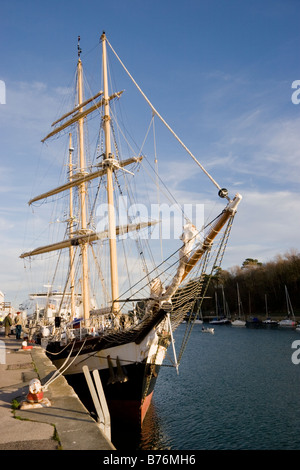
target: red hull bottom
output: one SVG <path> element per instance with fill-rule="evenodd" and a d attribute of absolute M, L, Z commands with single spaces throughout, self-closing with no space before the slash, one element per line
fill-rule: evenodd
<path fill-rule="evenodd" d="M 152 398 L 153 394 L 153 390 L 145 399 L 142 405 L 141 406 L 141 424 L 143 423 L 144 419 L 150 405 Z"/>
<path fill-rule="evenodd" d="M 151 402 L 153 394 L 153 390 L 145 399 L 142 404 L 138 401 L 128 400 L 108 400 L 108 408 L 109 406 L 112 421 L 117 421 L 115 422 L 124 421 L 137 425 L 137 424 L 141 427 Z"/>

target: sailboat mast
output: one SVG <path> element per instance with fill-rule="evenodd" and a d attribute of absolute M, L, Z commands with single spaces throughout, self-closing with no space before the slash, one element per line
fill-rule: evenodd
<path fill-rule="evenodd" d="M 106 39 L 105 32 L 101 37 L 103 48 L 103 76 L 104 98 L 104 110 L 103 123 L 105 138 L 105 158 L 104 162 L 106 167 L 107 175 L 107 191 L 108 213 L 108 221 L 110 256 L 111 284 L 112 308 L 113 313 L 117 313 L 118 309 L 118 305 L 117 301 L 119 294 L 117 260 L 116 233 L 115 213 L 113 189 L 113 157 L 111 151 L 110 124 L 109 98 L 108 91 L 107 66 Z"/>
<path fill-rule="evenodd" d="M 75 280 L 74 257 L 74 248 L 72 245 L 69 247 L 70 267 L 70 281 L 71 303 L 71 314 L 72 320 L 75 316 Z M 72 238 L 73 236 L 73 189 L 71 186 L 69 196 L 69 237 Z M 72 144 L 72 135 L 70 132 L 69 137 L 69 180 L 72 181 L 73 171 L 72 154 L 74 150 Z"/>
<path fill-rule="evenodd" d="M 267 294 L 265 294 L 265 303 L 266 317 L 268 317 L 268 313 L 267 298 Z"/>
<path fill-rule="evenodd" d="M 238 309 L 238 315 L 240 319 L 241 316 L 241 302 L 239 289 L 238 282 L 237 285 L 237 293 Z"/>
<path fill-rule="evenodd" d="M 82 270 L 82 298 L 83 304 L 84 320 L 88 322 L 90 309 L 89 296 L 88 267 L 88 262 L 87 243 L 83 243 L 81 246 Z M 80 210 L 81 218 L 81 222 L 80 233 L 84 235 L 87 231 L 87 223 L 86 200 L 86 184 L 84 181 L 79 187 Z M 80 118 L 78 121 L 79 145 L 79 172 L 84 176 L 85 168 L 84 136 L 84 118 Z M 79 52 L 79 57 L 77 66 L 78 82 L 78 105 L 83 104 L 83 86 L 82 63 L 80 57 L 81 48 L 78 48 Z"/>

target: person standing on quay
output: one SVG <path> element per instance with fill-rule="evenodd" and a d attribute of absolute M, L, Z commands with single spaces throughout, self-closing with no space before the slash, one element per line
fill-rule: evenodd
<path fill-rule="evenodd" d="M 9 313 L 8 313 L 5 318 L 4 321 L 5 333 L 5 337 L 9 337 L 11 332 L 11 328 L 12 322 L 11 314 Z"/>
<path fill-rule="evenodd" d="M 21 339 L 22 325 L 21 312 L 17 312 L 17 316 L 15 320 L 16 332 L 16 339 Z"/>

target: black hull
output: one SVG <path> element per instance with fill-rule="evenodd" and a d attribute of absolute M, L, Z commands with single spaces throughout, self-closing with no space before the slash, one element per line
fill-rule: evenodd
<path fill-rule="evenodd" d="M 95 337 L 90 337 L 72 342 L 66 347 L 61 346 L 59 342 L 53 342 L 48 344 L 46 352 L 57 368 L 69 357 L 70 363 L 77 354 L 79 367 L 76 371 L 72 366 L 66 372 L 65 377 L 88 409 L 94 408 L 91 397 L 82 368 L 85 363 L 90 370 L 99 369 L 99 373 L 112 420 L 130 422 L 140 428 L 150 404 L 160 365 L 147 363 L 147 357 L 139 362 L 134 359 L 130 363 L 123 364 L 122 347 L 130 345 L 138 347 L 146 337 L 166 316 L 166 311 L 159 310 L 136 328 L 126 332 L 122 331 Z M 113 351 L 114 361 L 119 357 L 122 368 L 121 373 L 127 377 L 126 381 L 121 380 L 119 367 L 113 367 L 109 362 L 111 351 Z M 99 368 L 99 361 L 93 362 L 89 361 L 100 356 L 107 358 L 107 362 Z M 161 338 L 158 344 L 166 349 L 169 343 L 169 339 Z"/>
<path fill-rule="evenodd" d="M 254 317 L 247 320 L 246 321 L 246 326 L 250 328 L 258 328 L 262 326 L 262 321 L 257 318 L 258 317 Z"/>
<path fill-rule="evenodd" d="M 151 401 L 156 381 L 160 368 L 158 365 L 154 366 L 144 363 L 137 363 L 122 368 L 128 379 L 126 382 L 119 382 L 111 383 L 112 378 L 109 369 L 100 370 L 99 373 L 110 414 L 112 429 L 123 424 L 129 425 L 133 428 L 140 429 Z M 73 388 L 83 403 L 90 412 L 95 412 L 94 405 L 87 384 L 84 374 L 80 373 L 66 376 L 67 381 Z"/>

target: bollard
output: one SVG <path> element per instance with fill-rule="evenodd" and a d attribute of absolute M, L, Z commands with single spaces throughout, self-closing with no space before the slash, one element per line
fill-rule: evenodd
<path fill-rule="evenodd" d="M 30 403 L 40 403 L 43 399 L 43 392 L 41 382 L 37 379 L 35 378 L 30 381 L 29 386 L 29 392 L 27 395 L 27 401 Z"/>

